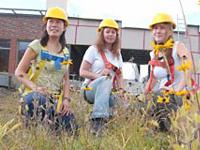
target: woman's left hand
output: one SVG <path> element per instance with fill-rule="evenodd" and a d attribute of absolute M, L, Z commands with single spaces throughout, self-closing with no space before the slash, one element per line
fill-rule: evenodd
<path fill-rule="evenodd" d="M 69 102 L 66 98 L 65 100 L 63 100 L 60 110 L 60 114 L 63 116 L 68 115 L 71 113 L 71 110 Z"/>

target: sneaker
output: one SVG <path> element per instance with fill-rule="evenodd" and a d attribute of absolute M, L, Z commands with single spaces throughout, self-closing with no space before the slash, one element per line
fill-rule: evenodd
<path fill-rule="evenodd" d="M 91 123 L 90 132 L 94 135 L 98 137 L 101 136 L 104 130 L 105 124 L 107 123 L 106 119 L 102 118 L 93 118 L 91 121 Z"/>
<path fill-rule="evenodd" d="M 169 118 L 163 118 L 159 120 L 159 125 L 161 133 L 162 132 L 168 132 L 169 131 L 171 126 L 171 122 Z"/>
<path fill-rule="evenodd" d="M 72 114 L 70 114 L 66 116 L 58 116 L 56 120 L 55 126 L 55 130 L 59 131 L 60 130 L 65 129 L 67 131 L 68 135 L 73 136 L 71 135 L 77 136 L 78 134 L 78 126 L 76 122 L 75 116 Z"/>

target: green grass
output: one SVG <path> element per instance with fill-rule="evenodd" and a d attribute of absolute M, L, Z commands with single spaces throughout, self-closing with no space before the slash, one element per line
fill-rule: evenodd
<path fill-rule="evenodd" d="M 83 99 L 78 92 L 73 92 L 73 97 L 72 106 L 78 123 L 80 127 L 79 130 L 79 136 L 69 136 L 64 131 L 60 136 L 56 136 L 51 133 L 46 126 L 40 125 L 34 127 L 26 128 L 22 126 L 13 131 L 8 134 L 6 134 L 0 142 L 0 149 L 19 150 L 85 150 L 166 150 L 171 148 L 176 141 L 173 134 L 169 133 L 162 133 L 157 131 L 150 127 L 146 122 L 147 121 L 145 117 L 135 109 L 129 111 L 121 109 L 118 110 L 118 115 L 112 119 L 107 123 L 107 127 L 104 134 L 100 137 L 96 137 L 90 134 L 89 129 L 89 116 L 92 109 L 92 106 L 86 103 Z M 21 121 L 18 112 L 18 99 L 17 92 L 13 91 L 0 98 L 0 124 L 3 125 L 10 120 L 14 118 L 15 120 L 15 124 Z"/>

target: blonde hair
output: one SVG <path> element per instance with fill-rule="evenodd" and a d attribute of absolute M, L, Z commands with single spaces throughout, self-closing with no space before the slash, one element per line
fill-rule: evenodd
<path fill-rule="evenodd" d="M 103 33 L 105 28 L 102 28 L 98 34 L 98 36 L 95 44 L 96 44 L 97 47 L 99 52 L 100 52 L 101 50 L 102 52 L 105 47 L 106 42 L 105 42 Z M 113 54 L 114 56 L 119 57 L 120 53 L 120 42 L 119 35 L 117 31 L 116 29 L 116 31 L 117 33 L 115 42 L 113 43 L 111 48 L 110 50 Z"/>
<path fill-rule="evenodd" d="M 173 39 L 173 25 L 170 23 L 160 23 L 163 24 L 166 30 L 167 30 L 167 34 L 168 36 L 167 40 L 172 39 Z M 172 56 L 172 49 L 167 49 L 169 50 L 164 51 L 164 53 L 168 61 Z M 158 56 L 155 56 L 156 59 L 158 59 Z"/>

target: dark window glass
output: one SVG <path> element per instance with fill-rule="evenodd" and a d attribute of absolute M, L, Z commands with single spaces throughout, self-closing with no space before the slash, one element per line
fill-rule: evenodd
<path fill-rule="evenodd" d="M 8 72 L 8 66 L 9 58 L 10 44 L 10 40 L 8 40 L 0 39 L 0 72 Z"/>
<path fill-rule="evenodd" d="M 19 41 L 18 44 L 18 59 L 17 57 L 18 64 L 19 62 L 23 56 L 25 51 L 26 50 L 28 45 L 30 42 L 31 41 Z"/>

